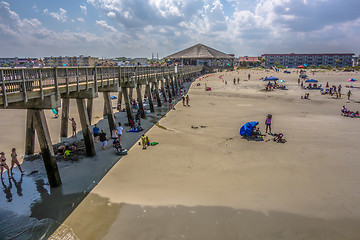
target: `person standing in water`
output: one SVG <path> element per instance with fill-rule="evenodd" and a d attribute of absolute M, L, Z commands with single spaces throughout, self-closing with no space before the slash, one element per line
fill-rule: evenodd
<path fill-rule="evenodd" d="M 13 175 L 13 168 L 15 164 L 17 165 L 22 175 L 25 172 L 23 171 L 17 158 L 16 148 L 12 148 L 12 151 L 11 155 L 12 159 L 11 162 L 11 166 L 10 171 L 11 169 L 11 175 Z"/>
<path fill-rule="evenodd" d="M 8 177 L 11 178 L 10 175 L 10 170 L 7 164 L 6 163 L 5 153 L 3 152 L 1 152 L 0 155 L 0 163 L 1 175 L 1 179 L 3 179 L 2 175 L 3 173 L 4 168 L 7 169 L 8 173 Z"/>

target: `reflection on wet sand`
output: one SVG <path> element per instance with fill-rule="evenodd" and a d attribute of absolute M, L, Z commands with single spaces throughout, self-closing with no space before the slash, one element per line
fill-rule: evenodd
<path fill-rule="evenodd" d="M 1 180 L 3 187 L 3 191 L 5 194 L 5 196 L 8 202 L 11 202 L 12 200 L 12 194 L 11 192 L 12 184 L 10 180 L 10 177 L 8 181 L 9 181 L 8 187 L 6 184 L 5 184 L 3 179 L 1 179 Z"/>
<path fill-rule="evenodd" d="M 178 205 L 174 206 L 144 206 L 121 203 L 111 203 L 107 198 L 91 193 L 64 223 L 49 239 L 121 239 L 132 239 L 135 235 L 138 240 L 161 239 L 205 239 L 209 240 L 228 239 L 265 239 L 269 240 L 276 239 L 290 239 L 294 240 L 301 239 L 325 239 L 329 240 L 348 239 L 356 239 L 360 234 L 360 220 L 356 219 L 337 219 L 329 220 L 313 217 L 309 217 L 277 211 L 272 211 L 265 213 L 256 211 L 220 206 L 197 206 L 191 207 Z"/>

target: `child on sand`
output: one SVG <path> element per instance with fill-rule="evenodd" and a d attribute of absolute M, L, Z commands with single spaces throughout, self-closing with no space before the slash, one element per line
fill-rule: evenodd
<path fill-rule="evenodd" d="M 141 138 L 142 145 L 142 149 L 147 149 L 147 141 L 145 135 L 143 134 Z"/>
<path fill-rule="evenodd" d="M 268 114 L 266 120 L 265 119 L 266 130 L 266 134 L 268 130 L 269 128 L 269 133 L 271 133 L 271 123 L 272 115 L 270 114 Z"/>

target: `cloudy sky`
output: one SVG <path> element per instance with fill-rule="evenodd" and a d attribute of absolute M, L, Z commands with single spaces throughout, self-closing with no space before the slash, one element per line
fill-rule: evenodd
<path fill-rule="evenodd" d="M 103 57 L 127 56 L 132 57 L 151 57 L 152 52 L 162 57 L 199 43 L 204 44 L 227 53 L 232 53 L 238 56 L 256 56 L 266 53 L 316 53 L 333 52 L 360 53 L 360 0 L 82 0 L 78 1 L 74 0 L 0 0 L 0 57 L 29 56 L 37 57 L 66 55 L 73 56 L 82 54 Z"/>

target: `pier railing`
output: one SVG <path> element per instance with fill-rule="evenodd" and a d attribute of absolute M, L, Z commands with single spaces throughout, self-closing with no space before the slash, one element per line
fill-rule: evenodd
<path fill-rule="evenodd" d="M 0 68 L 0 106 L 8 107 L 9 102 L 20 101 L 27 102 L 29 98 L 39 97 L 44 98 L 44 95 L 55 94 L 59 97 L 60 92 L 69 94 L 72 91 L 79 91 L 83 89 L 95 88 L 96 93 L 98 88 L 117 84 L 120 86 L 130 83 L 136 84 L 150 79 L 158 80 L 170 76 L 181 76 L 186 74 L 200 72 L 203 66 L 176 66 L 146 67 L 138 66 L 136 67 L 76 67 L 34 68 L 24 68 L 20 69 L 12 68 Z M 40 94 L 30 96 L 32 91 Z M 18 95 L 22 98 L 17 98 L 13 95 Z"/>

